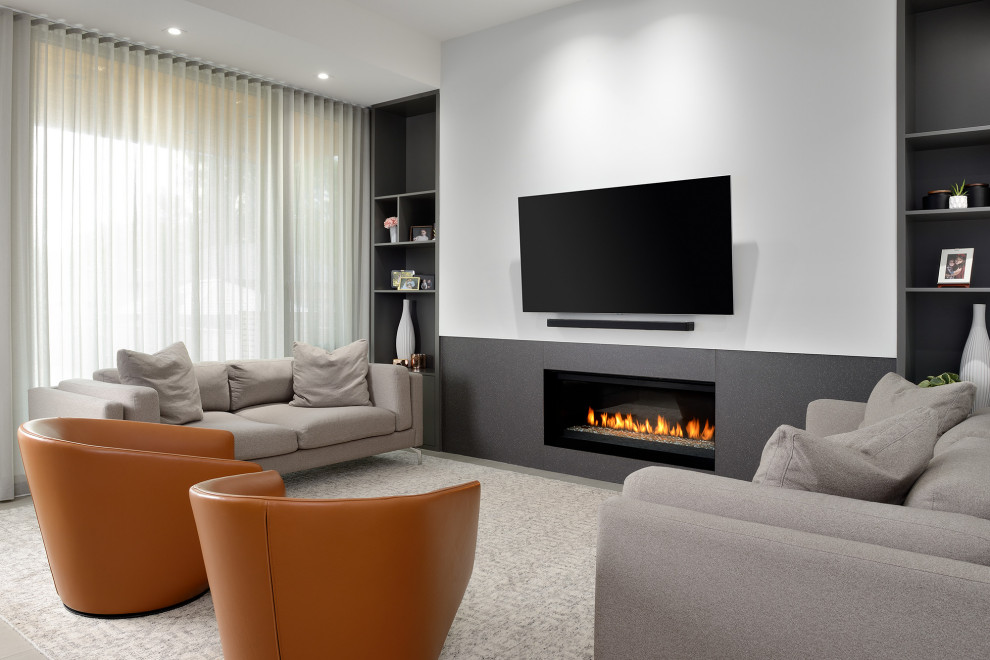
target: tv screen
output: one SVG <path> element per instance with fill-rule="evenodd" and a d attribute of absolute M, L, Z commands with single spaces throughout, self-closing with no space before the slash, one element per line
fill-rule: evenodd
<path fill-rule="evenodd" d="M 519 197 L 519 213 L 523 312 L 538 312 L 723 315 L 733 314 L 730 176 L 721 176 L 602 189 Z"/>

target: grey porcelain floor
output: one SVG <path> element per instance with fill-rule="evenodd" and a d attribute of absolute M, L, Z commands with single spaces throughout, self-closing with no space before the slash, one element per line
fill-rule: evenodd
<path fill-rule="evenodd" d="M 4 621 L 0 620 L 0 660 L 48 660 L 47 656 L 38 651 L 32 644 Z M 453 460 L 457 460 L 551 478 L 576 483 L 617 490 L 621 489 L 621 485 L 517 466 L 481 459 L 477 459 L 439 452 L 433 452 L 426 450 L 425 453 Z M 0 503 L 0 510 L 8 508 L 23 506 L 31 506 L 30 498 L 24 497 L 11 502 Z"/>

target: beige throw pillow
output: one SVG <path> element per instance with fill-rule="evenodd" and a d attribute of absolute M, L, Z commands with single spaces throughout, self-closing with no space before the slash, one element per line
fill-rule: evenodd
<path fill-rule="evenodd" d="M 927 388 L 922 388 L 894 373 L 887 373 L 875 386 L 868 399 L 864 419 L 860 425 L 861 429 L 886 419 L 920 407 L 931 408 L 938 416 L 938 432 L 939 436 L 965 419 L 972 412 L 976 389 L 972 382 L 962 382 Z"/>
<path fill-rule="evenodd" d="M 990 440 L 984 437 L 964 437 L 936 455 L 908 493 L 904 506 L 966 514 L 990 521 Z"/>
<path fill-rule="evenodd" d="M 198 383 L 193 370 L 193 365 L 184 343 L 178 342 L 152 355 L 125 349 L 119 350 L 117 354 L 117 364 L 120 382 L 124 384 L 151 387 L 158 392 L 161 423 L 170 424 L 182 424 L 203 419 L 203 411 Z"/>
<path fill-rule="evenodd" d="M 368 341 L 363 339 L 330 352 L 301 342 L 293 342 L 293 399 L 289 405 L 303 407 L 371 406 L 367 381 L 368 369 Z"/>
<path fill-rule="evenodd" d="M 780 426 L 765 446 L 759 468 L 752 482 L 759 485 L 817 492 L 876 502 L 899 504 L 932 457 L 938 421 L 937 413 L 927 408 L 919 408 L 852 432 L 823 437 L 789 426 Z"/>

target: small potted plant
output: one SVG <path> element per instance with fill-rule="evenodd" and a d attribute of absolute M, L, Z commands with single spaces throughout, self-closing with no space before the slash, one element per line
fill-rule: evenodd
<path fill-rule="evenodd" d="M 949 208 L 952 209 L 968 208 L 968 199 L 967 194 L 968 192 L 965 188 L 965 180 L 960 184 L 955 184 L 951 187 L 952 195 L 949 199 Z"/>
<path fill-rule="evenodd" d="M 398 242 L 398 218 L 393 216 L 385 219 L 383 227 L 389 230 L 390 243 L 394 243 Z"/>

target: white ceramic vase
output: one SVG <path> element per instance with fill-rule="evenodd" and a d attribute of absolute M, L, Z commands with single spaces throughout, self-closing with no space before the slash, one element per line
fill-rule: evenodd
<path fill-rule="evenodd" d="M 949 196 L 949 209 L 959 209 L 968 208 L 968 197 L 965 195 L 961 195 L 957 196 Z"/>
<path fill-rule="evenodd" d="M 415 350 L 415 334 L 411 318 L 410 305 L 410 299 L 404 299 L 402 313 L 398 327 L 396 337 L 396 350 L 397 358 L 404 359 L 409 363 L 412 354 Z"/>
<path fill-rule="evenodd" d="M 987 333 L 986 322 L 986 304 L 973 304 L 973 318 L 970 332 L 963 350 L 959 374 L 960 380 L 974 383 L 977 389 L 974 404 L 974 410 L 990 406 L 990 338 Z"/>
<path fill-rule="evenodd" d="M 398 226 L 389 228 L 389 235 L 391 243 L 398 243 Z"/>

